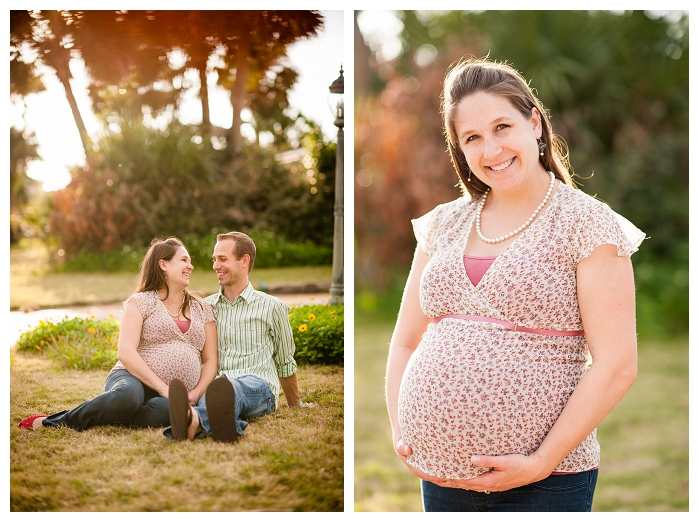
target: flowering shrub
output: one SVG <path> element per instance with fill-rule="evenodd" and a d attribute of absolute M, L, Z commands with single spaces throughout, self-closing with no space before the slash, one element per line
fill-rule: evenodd
<path fill-rule="evenodd" d="M 344 306 L 318 305 L 306 305 L 301 307 L 292 306 L 290 313 L 290 323 L 292 328 L 296 348 L 295 359 L 298 363 L 323 364 L 331 364 L 344 365 Z"/>
<path fill-rule="evenodd" d="M 17 350 L 26 351 L 45 351 L 47 344 L 53 340 L 71 335 L 72 334 L 85 336 L 89 334 L 100 336 L 114 333 L 118 333 L 120 324 L 118 321 L 112 319 L 106 320 L 95 320 L 93 317 L 89 318 L 82 318 L 78 317 L 70 318 L 67 315 L 63 320 L 53 323 L 49 321 L 40 321 L 36 327 L 28 331 L 22 333 L 16 343 Z"/>
<path fill-rule="evenodd" d="M 71 318 L 67 317 L 56 324 L 49 321 L 40 321 L 39 325 L 32 329 L 21 334 L 16 344 L 18 350 L 43 352 L 49 356 L 59 367 L 75 369 L 109 369 L 116 363 L 119 328 L 119 322 L 112 320 L 96 320 L 92 318 Z"/>

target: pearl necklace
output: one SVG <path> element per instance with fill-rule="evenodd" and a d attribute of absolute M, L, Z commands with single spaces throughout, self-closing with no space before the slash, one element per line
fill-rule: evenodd
<path fill-rule="evenodd" d="M 169 310 L 165 307 L 167 312 L 170 316 L 174 318 L 178 318 L 182 312 L 185 303 L 185 299 L 184 290 L 183 292 L 183 297 L 181 306 L 177 314 L 173 314 L 169 312 Z"/>
<path fill-rule="evenodd" d="M 481 216 L 490 188 L 488 188 L 480 201 L 476 210 L 476 215 L 475 219 L 476 223 L 476 231 L 481 240 L 486 243 L 493 244 L 504 241 L 520 233 L 530 225 L 547 202 L 552 192 L 555 181 L 555 177 L 553 173 L 549 172 L 551 181 L 547 192 L 543 200 L 525 223 L 515 230 L 505 235 L 495 239 L 486 238 L 482 233 L 481 228 Z"/>

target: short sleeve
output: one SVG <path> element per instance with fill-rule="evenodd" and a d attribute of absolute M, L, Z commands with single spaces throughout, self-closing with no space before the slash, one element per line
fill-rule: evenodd
<path fill-rule="evenodd" d="M 201 300 L 200 302 L 202 306 L 203 310 L 203 320 L 204 324 L 209 323 L 207 322 L 215 321 L 215 316 L 213 308 L 208 302 Z"/>
<path fill-rule="evenodd" d="M 412 220 L 413 229 L 418 245 L 428 256 L 432 256 L 436 249 L 436 234 L 443 216 L 444 210 L 444 205 L 439 205 L 428 213 L 418 218 Z"/>
<path fill-rule="evenodd" d="M 638 250 L 641 243 L 645 238 L 645 234 L 624 217 L 615 212 L 607 205 L 595 200 L 595 204 L 590 206 L 587 212 L 579 221 L 573 243 L 576 247 L 574 254 L 574 262 L 577 263 L 591 254 L 598 245 L 609 244 L 616 245 L 618 257 L 629 256 Z"/>
<path fill-rule="evenodd" d="M 143 318 L 146 319 L 152 312 L 156 303 L 155 301 L 156 295 L 154 292 L 141 292 L 131 295 L 127 300 L 122 303 L 122 312 L 126 306 L 129 300 L 133 297 L 136 302 L 137 306 Z"/>

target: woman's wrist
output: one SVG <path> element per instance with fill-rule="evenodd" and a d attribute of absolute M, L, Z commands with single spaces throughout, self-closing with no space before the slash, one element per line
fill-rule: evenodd
<path fill-rule="evenodd" d="M 557 466 L 559 461 L 555 462 L 548 456 L 539 448 L 533 453 L 527 456 L 531 463 L 535 474 L 535 481 L 542 480 L 550 475 Z"/>

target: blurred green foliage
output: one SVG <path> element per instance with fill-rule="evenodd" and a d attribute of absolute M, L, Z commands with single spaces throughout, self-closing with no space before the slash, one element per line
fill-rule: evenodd
<path fill-rule="evenodd" d="M 446 153 L 439 114 L 440 82 L 449 66 L 463 57 L 485 57 L 513 65 L 525 77 L 549 111 L 554 132 L 566 140 L 579 188 L 607 203 L 646 233 L 647 238 L 632 259 L 635 266 L 639 331 L 654 335 L 672 335 L 688 332 L 689 288 L 689 21 L 687 12 L 538 11 L 396 11 L 404 30 L 400 33 L 402 51 L 396 59 L 382 62 L 377 54 L 369 63 L 368 82 L 356 104 L 355 252 L 358 264 L 356 283 L 358 289 L 389 288 L 401 273 L 407 272 L 415 243 L 409 222 L 438 204 L 458 197 L 457 178 Z"/>
<path fill-rule="evenodd" d="M 38 183 L 27 176 L 27 165 L 30 161 L 39 159 L 37 142 L 34 133 L 26 130 L 20 131 L 11 126 L 10 134 L 10 243 L 15 244 L 19 241 L 23 231 L 22 215 L 30 199 L 31 192 L 36 190 Z"/>

